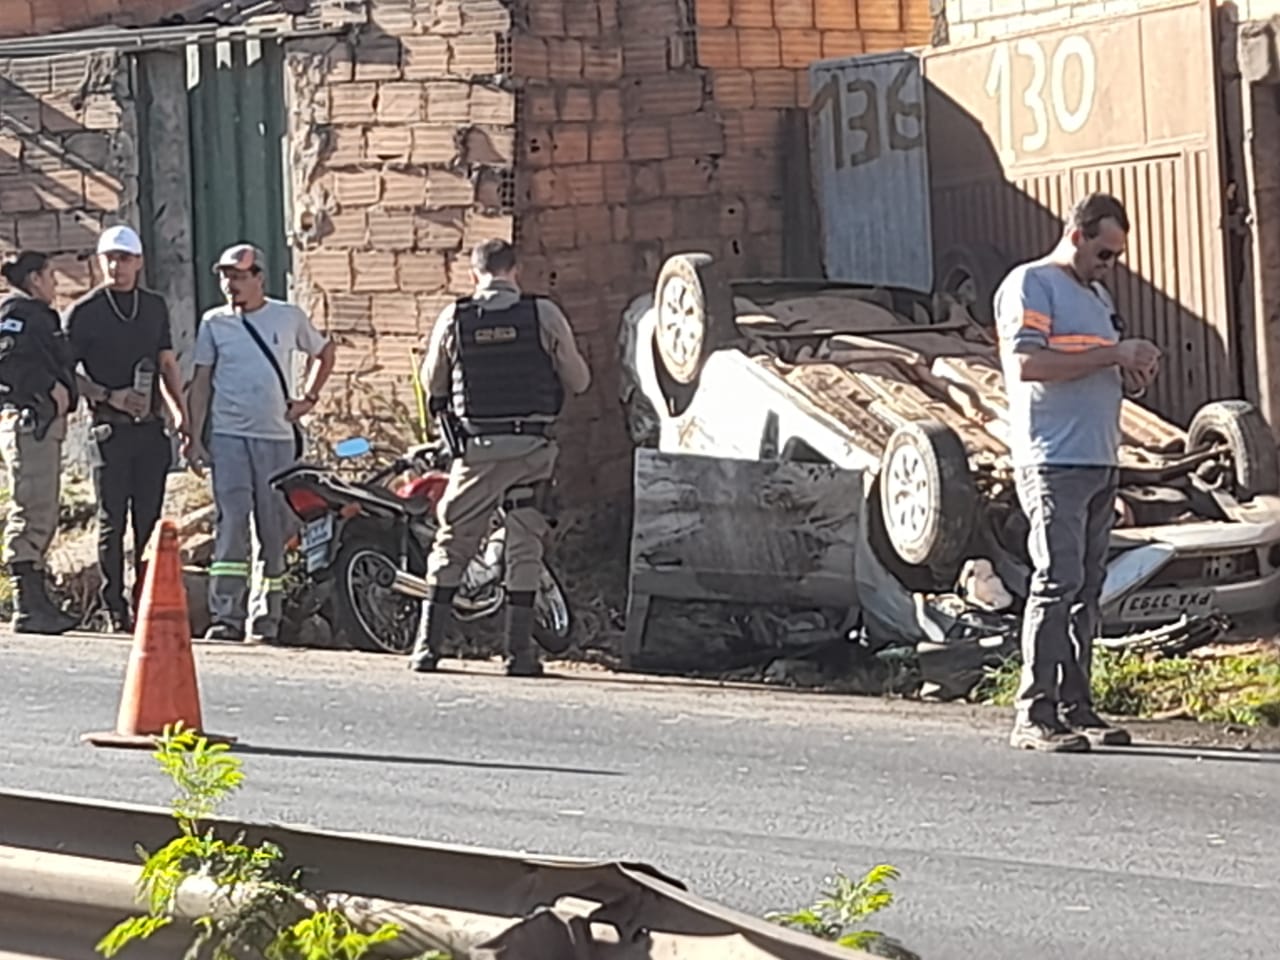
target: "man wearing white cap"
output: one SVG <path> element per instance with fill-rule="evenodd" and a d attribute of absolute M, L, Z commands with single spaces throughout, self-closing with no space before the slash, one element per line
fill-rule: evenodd
<path fill-rule="evenodd" d="M 144 250 L 138 234 L 129 226 L 115 226 L 103 231 L 96 249 L 104 283 L 70 307 L 64 321 L 78 373 L 79 390 L 87 399 L 93 416 L 94 478 L 98 501 L 99 559 L 103 580 L 102 597 L 112 631 L 132 631 L 133 615 L 145 571 L 142 555 L 161 513 L 173 448 L 163 418 L 166 407 L 176 432 L 185 436 L 188 421 L 180 369 L 173 348 L 169 312 L 162 297 L 140 286 Z M 135 578 L 132 602 L 125 597 L 123 532 L 131 520 L 134 540 Z"/>

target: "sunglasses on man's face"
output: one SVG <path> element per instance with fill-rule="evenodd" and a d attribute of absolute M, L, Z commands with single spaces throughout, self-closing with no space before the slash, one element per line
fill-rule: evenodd
<path fill-rule="evenodd" d="M 1123 250 L 1117 250 L 1105 248 L 1097 252 L 1097 259 L 1103 263 L 1110 263 L 1116 260 L 1123 254 Z"/>

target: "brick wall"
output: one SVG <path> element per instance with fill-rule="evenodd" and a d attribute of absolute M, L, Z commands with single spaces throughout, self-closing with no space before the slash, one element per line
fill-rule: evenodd
<path fill-rule="evenodd" d="M 110 53 L 0 62 L 0 250 L 33 249 L 54 255 L 63 303 L 87 291 L 91 285 L 91 254 L 102 225 L 133 219 L 137 190 L 136 124 L 124 63 Z"/>
<path fill-rule="evenodd" d="M 293 44 L 289 51 L 293 190 L 300 249 L 295 251 L 295 296 L 342 345 L 338 373 L 361 378 L 361 390 L 373 390 L 411 412 L 411 379 L 415 351 L 421 348 L 439 311 L 452 299 L 470 291 L 465 251 L 486 236 L 511 237 L 510 186 L 514 139 L 515 97 L 497 86 L 511 21 L 501 0 L 373 0 L 370 23 L 355 43 Z"/>
<path fill-rule="evenodd" d="M 932 28 L 928 0 L 700 0 L 644 0 L 525 0 L 513 37 L 515 72 L 522 87 L 519 158 L 517 163 L 518 235 L 529 284 L 552 292 L 570 315 L 597 377 L 592 393 L 567 413 L 564 432 L 590 456 L 565 456 L 566 486 L 608 497 L 628 489 L 631 454 L 618 407 L 617 326 L 626 303 L 650 287 L 664 258 L 675 252 L 705 250 L 728 262 L 736 275 L 780 274 L 782 267 L 782 158 L 806 147 L 783 142 L 784 112 L 808 105 L 807 66 L 815 59 L 902 47 L 927 41 Z"/>
<path fill-rule="evenodd" d="M 113 23 L 128 25 L 144 24 L 154 22 L 169 14 L 178 13 L 192 6 L 192 0 L 0 0 L 0 37 L 42 34 Z"/>

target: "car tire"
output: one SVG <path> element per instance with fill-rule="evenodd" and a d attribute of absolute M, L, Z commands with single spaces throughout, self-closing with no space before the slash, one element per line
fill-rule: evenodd
<path fill-rule="evenodd" d="M 909 564 L 939 570 L 951 569 L 963 559 L 971 537 L 978 508 L 978 495 L 962 440 L 952 429 L 937 421 L 927 420 L 903 425 L 893 432 L 885 447 L 879 471 L 880 508 L 889 544 L 900 559 Z"/>
<path fill-rule="evenodd" d="M 1007 270 L 1009 260 L 994 248 L 984 243 L 971 246 L 949 248 L 938 260 L 935 271 L 935 285 L 937 290 L 954 298 L 966 307 L 970 315 L 981 327 L 991 330 L 995 328 L 994 305 L 995 293 Z"/>
<path fill-rule="evenodd" d="M 1280 465 L 1275 438 L 1261 414 L 1253 404 L 1242 400 L 1209 402 L 1196 413 L 1188 430 L 1187 451 L 1192 452 L 1204 449 L 1215 443 L 1225 443 L 1230 451 L 1235 496 L 1242 501 L 1248 501 L 1257 496 L 1280 493 Z"/>
<path fill-rule="evenodd" d="M 657 312 L 654 339 L 655 357 L 664 376 L 680 387 L 694 387 L 710 353 L 737 339 L 732 287 L 711 255 L 704 253 L 686 253 L 671 256 L 662 266 L 655 285 L 654 308 Z"/>

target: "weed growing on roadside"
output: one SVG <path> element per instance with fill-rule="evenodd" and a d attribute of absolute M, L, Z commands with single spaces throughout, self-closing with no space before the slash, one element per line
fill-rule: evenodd
<path fill-rule="evenodd" d="M 121 921 L 94 948 L 106 958 L 113 958 L 131 943 L 148 938 L 171 924 L 179 914 L 180 890 L 187 880 L 213 886 L 208 912 L 191 918 L 196 934 L 186 956 L 227 960 L 246 955 L 260 955 L 269 960 L 359 960 L 400 935 L 400 927 L 388 923 L 367 934 L 355 928 L 341 912 L 327 905 L 325 896 L 302 887 L 299 870 L 285 872 L 283 850 L 268 842 L 248 846 L 242 833 L 229 841 L 216 835 L 213 826 L 203 823 L 215 814 L 220 804 L 244 784 L 240 760 L 230 754 L 226 744 L 212 743 L 179 724 L 164 731 L 154 755 L 177 789 L 171 808 L 181 833 L 154 854 L 138 848 L 144 862 L 138 888 L 148 914 Z M 443 954 L 429 954 L 420 960 L 450 960 Z"/>
<path fill-rule="evenodd" d="M 1098 648 L 1094 654 L 1092 684 L 1097 710 L 1119 716 L 1149 717 L 1182 713 L 1198 721 L 1228 723 L 1246 726 L 1280 726 L 1280 656 L 1265 653 L 1229 654 L 1224 656 L 1147 659 L 1135 653 Z M 984 702 L 1008 707 L 1014 702 L 1020 670 L 1016 661 L 1010 661 L 989 673 L 974 697 Z"/>
<path fill-rule="evenodd" d="M 877 865 L 858 881 L 839 871 L 827 881 L 831 886 L 809 907 L 791 913 L 779 912 L 767 914 L 766 919 L 777 924 L 798 930 L 842 946 L 900 960 L 911 960 L 916 956 L 882 933 L 861 928 L 864 920 L 892 906 L 894 895 L 889 885 L 900 878 L 899 870 L 889 865 Z"/>

